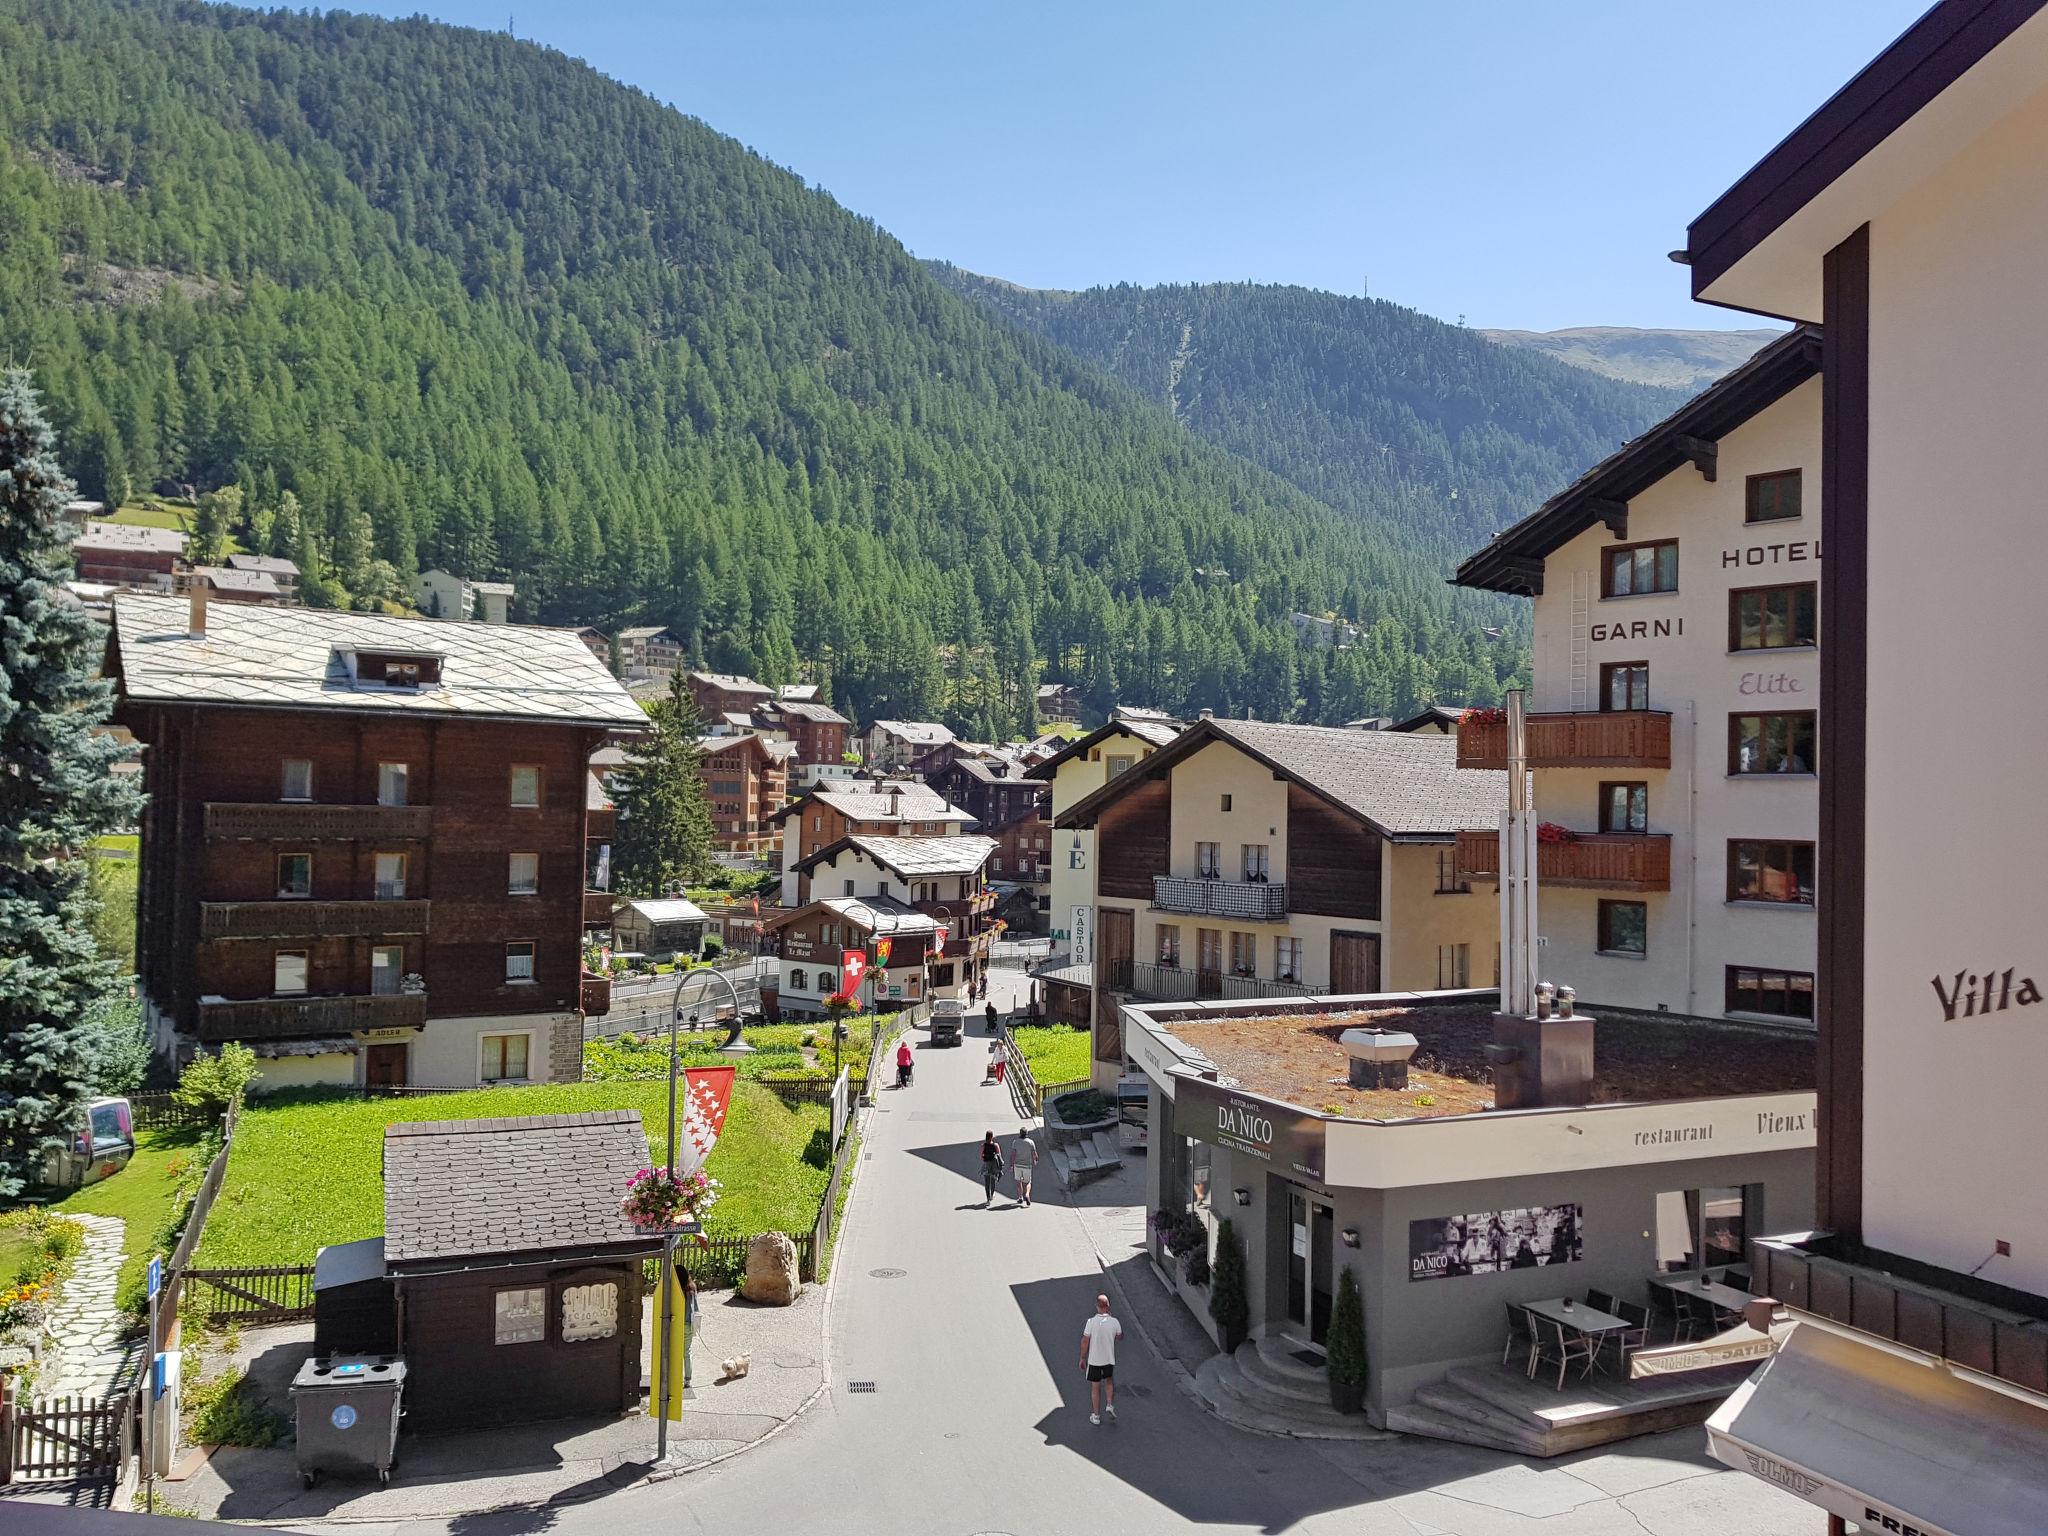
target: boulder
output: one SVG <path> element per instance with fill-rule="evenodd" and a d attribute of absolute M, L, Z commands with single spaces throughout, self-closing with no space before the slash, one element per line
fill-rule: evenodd
<path fill-rule="evenodd" d="M 771 1232 L 755 1236 L 749 1244 L 744 1277 L 739 1288 L 741 1296 L 752 1302 L 777 1306 L 791 1304 L 801 1294 L 802 1284 L 799 1274 L 797 1250 L 792 1240 L 786 1234 Z"/>

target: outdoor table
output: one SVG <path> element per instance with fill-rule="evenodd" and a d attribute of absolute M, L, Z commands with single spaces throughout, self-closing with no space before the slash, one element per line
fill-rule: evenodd
<path fill-rule="evenodd" d="M 1659 1277 L 1652 1282 L 1672 1291 L 1686 1294 L 1705 1301 L 1725 1313 L 1740 1314 L 1753 1298 L 1748 1292 L 1716 1282 L 1699 1275 Z"/>
<path fill-rule="evenodd" d="M 1524 1303 L 1525 1311 L 1594 1338 L 1594 1355 L 1596 1366 L 1602 1353 L 1606 1336 L 1627 1329 L 1631 1326 L 1625 1319 L 1591 1307 L 1580 1301 L 1574 1301 L 1568 1308 L 1563 1298 Z"/>

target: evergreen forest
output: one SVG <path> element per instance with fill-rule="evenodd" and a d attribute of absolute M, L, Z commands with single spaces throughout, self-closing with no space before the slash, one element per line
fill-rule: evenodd
<path fill-rule="evenodd" d="M 1086 323 L 964 297 L 870 221 L 708 126 L 555 52 L 503 36 L 423 22 L 242 10 L 182 0 L 0 0 L 0 357 L 31 368 L 82 494 L 120 502 L 148 492 L 199 491 L 230 537 L 298 560 L 313 601 L 369 605 L 401 598 L 420 568 L 517 582 L 516 617 L 546 623 L 669 623 L 687 637 L 695 663 L 783 682 L 807 673 L 855 717 L 939 718 L 981 740 L 1032 730 L 1031 681 L 1073 680 L 1091 700 L 1331 721 L 1442 700 L 1489 703 L 1526 662 L 1523 622 L 1504 601 L 1443 584 L 1454 557 L 1669 407 L 1670 397 L 1499 348 L 1407 311 L 1293 290 L 1202 290 L 1201 343 L 1176 370 L 1173 317 L 1140 325 L 1117 356 L 1118 289 Z M 1341 653 L 1302 647 L 1287 622 L 1292 611 L 1342 614 L 1367 630 Z"/>

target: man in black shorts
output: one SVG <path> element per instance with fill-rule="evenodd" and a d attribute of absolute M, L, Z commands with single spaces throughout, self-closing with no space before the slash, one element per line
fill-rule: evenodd
<path fill-rule="evenodd" d="M 1100 1424 L 1105 1411 L 1111 1421 L 1115 1422 L 1114 1392 L 1115 1345 L 1122 1332 L 1120 1322 L 1110 1314 L 1110 1303 L 1106 1294 L 1099 1294 L 1096 1300 L 1096 1312 L 1084 1326 L 1079 1360 L 1090 1384 L 1091 1424 Z"/>

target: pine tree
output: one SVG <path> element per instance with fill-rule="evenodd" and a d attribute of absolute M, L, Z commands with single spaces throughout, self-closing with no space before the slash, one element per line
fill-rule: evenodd
<path fill-rule="evenodd" d="M 688 883 L 706 881 L 714 867 L 712 826 L 699 745 L 703 724 L 683 671 L 672 672 L 667 697 L 648 708 L 654 735 L 637 749 L 633 760 L 614 778 L 618 825 L 613 847 L 615 888 L 630 896 L 660 896 Z"/>
<path fill-rule="evenodd" d="M 55 442 L 25 370 L 11 370 L 0 381 L 0 713 L 0 894 L 0 1199 L 16 1195 L 48 1146 L 63 1135 L 90 1089 L 97 1062 L 95 1012 L 109 988 L 113 968 L 98 956 L 93 930 L 88 850 L 96 837 L 133 823 L 139 805 L 132 783 L 110 771 L 124 751 L 109 738 L 92 732 L 110 713 L 111 688 L 95 675 L 102 632 L 65 594 L 60 518 L 73 489 L 55 461 Z"/>

